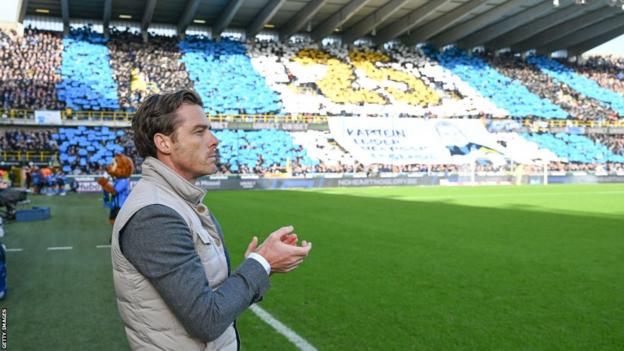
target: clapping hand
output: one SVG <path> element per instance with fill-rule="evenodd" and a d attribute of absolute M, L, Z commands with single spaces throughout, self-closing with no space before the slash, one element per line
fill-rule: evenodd
<path fill-rule="evenodd" d="M 294 229 L 291 225 L 287 227 L 283 227 L 270 234 L 264 242 L 259 246 L 257 246 L 258 238 L 254 236 L 246 251 L 245 258 L 252 252 L 256 252 L 265 258 L 270 264 L 272 273 L 284 273 L 292 271 L 300 265 L 308 254 L 312 247 L 312 242 L 302 241 L 301 246 L 297 246 L 298 238 L 297 234 L 293 233 Z"/>

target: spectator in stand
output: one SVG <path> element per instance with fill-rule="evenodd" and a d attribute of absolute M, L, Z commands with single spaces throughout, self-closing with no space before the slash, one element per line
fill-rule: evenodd
<path fill-rule="evenodd" d="M 603 87 L 624 94 L 624 56 L 591 56 L 585 60 L 581 60 L 575 65 L 570 65 L 573 68 L 587 77 L 596 81 Z"/>
<path fill-rule="evenodd" d="M 0 130 L 0 150 L 9 152 L 5 161 L 31 162 L 33 158 L 38 162 L 51 162 L 56 160 L 56 156 L 59 152 L 59 147 L 57 139 L 58 133 L 58 129 L 43 129 L 26 128 L 22 129 L 4 129 Z M 88 157 L 92 155 L 91 151 L 83 155 L 79 155 L 80 147 L 77 145 L 68 146 L 67 155 L 75 157 L 70 160 L 66 160 L 56 161 L 60 167 L 69 166 L 69 169 L 64 172 L 76 175 L 85 174 L 99 174 L 104 172 L 101 164 L 97 163 L 89 162 Z M 132 158 L 134 162 L 141 162 L 133 142 L 132 141 L 132 134 L 131 131 L 115 138 L 114 143 L 122 148 L 119 151 Z M 26 170 L 27 185 L 29 188 L 32 184 L 32 171 Z M 106 142 L 102 141 L 92 141 L 98 144 L 98 147 L 106 147 Z M 42 151 L 46 157 L 43 159 L 38 159 Z M 39 182 L 37 189 L 46 182 Z M 17 153 L 21 153 L 20 159 L 16 158 Z M 33 163 L 29 163 L 28 168 L 33 167 Z M 29 159 L 25 159 L 27 151 Z M 83 157 L 86 162 L 80 162 Z"/>
<path fill-rule="evenodd" d="M 507 114 L 448 71 L 416 50 L 398 46 L 385 50 L 376 50 L 362 46 L 350 51 L 346 46 L 311 43 L 286 43 L 258 41 L 248 44 L 248 54 L 256 71 L 263 75 L 271 89 L 280 93 L 286 112 L 296 114 L 344 115 L 365 115 L 438 116 L 476 116 L 483 113 L 488 115 L 503 116 Z"/>
<path fill-rule="evenodd" d="M 11 151 L 39 151 L 56 152 L 58 149 L 56 142 L 52 137 L 53 131 L 52 129 L 16 129 L 0 130 L 0 146 L 2 150 Z"/>
<path fill-rule="evenodd" d="M 597 142 L 606 146 L 615 154 L 624 155 L 624 135 L 595 134 L 588 135 L 588 137 Z"/>
<path fill-rule="evenodd" d="M 624 101 L 621 94 L 609 89 L 602 87 L 595 81 L 584 76 L 560 61 L 543 56 L 527 56 L 526 62 L 539 68 L 542 72 L 555 79 L 564 83 L 572 88 L 579 93 L 598 101 L 604 106 L 606 106 L 615 111 L 620 115 L 624 115 Z"/>
<path fill-rule="evenodd" d="M 48 109 L 59 110 L 64 108 L 64 104 L 58 100 L 55 85 L 61 80 L 60 71 L 61 64 L 62 42 L 60 33 L 45 32 L 27 28 L 23 36 L 19 36 L 14 30 L 8 32 L 0 31 L 0 108 L 7 109 Z"/>
<path fill-rule="evenodd" d="M 132 33 L 127 29 L 123 31 L 111 29 L 111 38 L 107 44 L 110 54 L 110 61 L 112 69 L 118 84 L 118 93 L 121 107 L 125 109 L 134 110 L 147 96 L 156 93 L 192 88 L 193 84 L 190 80 L 184 63 L 180 60 L 181 56 L 175 38 L 163 36 L 150 36 L 148 42 L 144 43 L 140 35 Z"/>
<path fill-rule="evenodd" d="M 599 101 L 585 96 L 572 88 L 568 85 L 549 76 L 536 67 L 525 62 L 521 56 L 514 55 L 513 53 L 505 53 L 495 56 L 484 53 L 480 56 L 486 60 L 489 64 L 508 77 L 520 81 L 524 85 L 533 93 L 543 99 L 547 99 L 561 106 L 568 114 L 576 119 L 587 120 L 618 118 L 617 112 L 602 105 Z"/>
<path fill-rule="evenodd" d="M 382 172 L 407 173 L 411 172 L 428 173 L 453 173 L 460 169 L 455 165 L 363 165 L 333 141 L 329 134 L 312 131 L 287 133 L 283 131 L 276 131 L 263 133 L 230 130 L 214 132 L 222 139 L 219 174 L 256 174 L 262 176 L 266 174 L 303 176 L 315 173 L 362 173 L 375 174 Z M 33 188 L 36 193 L 49 192 L 51 187 L 56 194 L 61 189 L 62 177 L 66 174 L 80 175 L 85 174 L 93 175 L 105 173 L 101 163 L 88 161 L 94 152 L 80 153 L 81 145 L 69 145 L 66 150 L 67 159 L 56 161 L 61 169 L 53 179 L 44 179 L 36 165 L 31 162 L 23 166 L 26 180 L 25 184 L 27 188 Z M 59 144 L 63 141 L 54 136 L 60 134 L 57 129 L 43 129 L 26 128 L 0 130 L 0 150 L 12 152 L 35 151 L 37 156 L 41 150 L 55 155 L 59 152 Z M 624 156 L 624 135 L 593 134 L 588 136 L 596 145 L 601 144 L 616 155 Z M 133 135 L 131 130 L 120 133 L 116 133 L 114 144 L 120 147 L 123 153 L 130 156 L 137 165 L 142 161 L 138 156 L 132 139 Z M 554 171 L 597 171 L 601 164 L 592 162 L 580 163 L 552 163 L 548 168 Z M 512 169 L 485 164 L 477 166 L 476 170 L 484 172 L 504 172 Z M 607 172 L 622 170 L 622 163 L 608 161 L 602 165 Z M 93 149 L 106 148 L 105 141 L 91 140 Z M 52 157 L 45 162 L 52 162 L 56 159 Z M 235 135 L 226 138 L 223 133 Z M 273 145 L 281 145 L 277 150 Z M 93 131 L 85 128 L 84 132 Z M 580 152 L 572 151 L 574 155 Z"/>

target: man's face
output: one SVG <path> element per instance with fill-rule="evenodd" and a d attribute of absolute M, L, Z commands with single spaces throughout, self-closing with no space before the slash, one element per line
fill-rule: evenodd
<path fill-rule="evenodd" d="M 186 179 L 193 180 L 201 176 L 215 173 L 217 170 L 217 150 L 218 140 L 211 131 L 209 122 L 203 110 L 200 106 L 185 103 L 177 109 L 176 113 L 181 123 L 178 126 L 175 132 L 175 138 L 172 138 L 173 145 L 170 157 L 176 171 Z"/>

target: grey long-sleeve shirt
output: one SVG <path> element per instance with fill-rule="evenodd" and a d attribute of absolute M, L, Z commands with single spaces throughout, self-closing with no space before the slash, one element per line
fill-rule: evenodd
<path fill-rule="evenodd" d="M 191 231 L 184 219 L 175 210 L 163 205 L 150 205 L 136 212 L 120 232 L 120 247 L 123 254 L 150 282 L 158 292 L 174 314 L 190 334 L 204 342 L 209 342 L 220 336 L 225 330 L 249 305 L 260 300 L 270 285 L 268 275 L 260 263 L 252 259 L 246 259 L 222 284 L 216 291 L 212 290 L 206 277 L 200 258 L 195 250 Z M 216 225 L 222 236 L 220 227 Z"/>

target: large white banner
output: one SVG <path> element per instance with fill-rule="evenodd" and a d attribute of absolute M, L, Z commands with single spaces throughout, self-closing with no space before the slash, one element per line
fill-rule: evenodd
<path fill-rule="evenodd" d="M 409 118 L 328 117 L 330 130 L 333 138 L 359 161 L 366 164 L 378 163 L 387 164 L 460 164 L 473 163 L 479 159 L 486 159 L 494 163 L 505 162 L 505 148 L 497 142 L 493 135 L 488 132 L 480 120 L 470 119 L 435 119 L 429 120 Z"/>
<path fill-rule="evenodd" d="M 62 123 L 61 119 L 61 115 L 60 111 L 42 110 L 35 110 L 35 119 L 38 124 L 55 125 L 59 125 Z"/>

